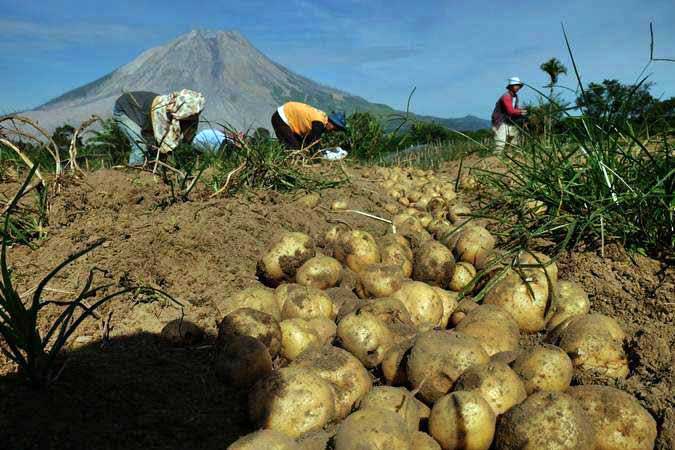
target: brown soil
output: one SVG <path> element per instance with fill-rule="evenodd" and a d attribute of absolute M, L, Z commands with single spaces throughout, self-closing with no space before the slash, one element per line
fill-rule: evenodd
<path fill-rule="evenodd" d="M 34 250 L 19 245 L 9 252 L 18 290 L 26 293 L 67 256 L 99 238 L 106 238 L 105 244 L 66 268 L 50 285 L 49 298 L 67 299 L 67 293 L 81 289 L 90 269 L 95 266 L 108 272 L 97 280 L 122 286 L 137 283 L 163 289 L 183 304 L 183 315 L 209 332 L 205 342 L 186 348 L 168 346 L 157 335 L 166 323 L 181 316 L 181 310 L 170 302 L 141 296 L 119 298 L 98 311 L 102 318 L 111 317 L 110 341 L 101 342 L 100 320 L 87 319 L 71 340 L 65 369 L 58 383 L 44 393 L 22 385 L 13 366 L 0 356 L 0 447 L 11 449 L 113 449 L 188 448 L 223 449 L 240 435 L 253 431 L 247 420 L 246 393 L 218 382 L 213 367 L 213 348 L 219 316 L 215 304 L 243 288 L 256 285 L 256 262 L 276 232 L 297 230 L 315 237 L 321 251 L 322 237 L 336 219 L 373 233 L 377 239 L 388 231 L 388 224 L 351 213 L 338 213 L 327 210 L 335 199 L 345 199 L 351 208 L 390 218 L 382 206 L 389 202 L 372 181 L 362 178 L 360 168 L 352 168 L 353 182 L 338 189 L 322 191 L 319 206 L 311 208 L 300 199 L 302 194 L 285 195 L 273 192 L 246 193 L 230 198 L 210 199 L 207 190 L 194 192 L 190 202 L 169 203 L 170 193 L 149 174 L 106 170 L 90 174 L 85 180 L 65 185 L 51 208 L 49 237 Z M 653 414 L 659 425 L 658 450 L 675 447 L 675 419 L 673 394 L 675 270 L 649 258 L 627 255 L 620 247 L 610 247 L 604 259 L 594 253 L 572 253 L 559 261 L 560 277 L 580 282 L 591 297 L 593 311 L 615 316 L 631 337 L 627 346 L 631 360 L 631 376 L 615 385 L 634 395 Z M 42 326 L 55 317 L 55 311 L 47 311 Z M 582 383 L 599 381 L 579 378 Z"/>

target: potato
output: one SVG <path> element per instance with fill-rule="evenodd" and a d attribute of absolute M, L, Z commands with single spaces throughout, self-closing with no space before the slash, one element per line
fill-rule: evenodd
<path fill-rule="evenodd" d="M 227 448 L 227 450 L 258 450 L 262 449 L 269 450 L 301 450 L 301 447 L 291 438 L 280 432 L 272 430 L 261 430 L 245 436 L 239 439 Z"/>
<path fill-rule="evenodd" d="M 323 290 L 336 286 L 341 281 L 343 274 L 343 268 L 339 261 L 329 256 L 317 256 L 310 259 L 299 268 L 296 274 L 296 280 L 298 284 Z"/>
<path fill-rule="evenodd" d="M 503 414 L 514 406 L 524 401 L 527 396 L 524 384 L 517 374 L 506 363 L 496 362 L 488 362 L 488 363 L 471 366 L 462 374 L 455 384 L 454 389 L 460 391 L 470 391 L 478 393 L 486 400 L 497 416 Z"/>
<path fill-rule="evenodd" d="M 358 275 L 358 282 L 356 292 L 360 298 L 377 298 L 388 297 L 400 289 L 403 282 L 403 278 L 402 268 L 397 265 L 372 264 L 361 271 Z"/>
<path fill-rule="evenodd" d="M 521 330 L 530 333 L 536 332 L 545 328 L 545 315 L 549 298 L 549 286 L 546 276 L 543 271 L 535 269 L 522 269 L 523 279 L 519 273 L 514 270 L 509 270 L 504 277 L 488 291 L 484 300 L 484 304 L 490 304 L 499 306 L 506 310 L 514 318 Z"/>
<path fill-rule="evenodd" d="M 337 310 L 331 298 L 320 289 L 297 285 L 293 288 L 289 288 L 287 292 L 287 297 L 284 303 L 282 311 L 282 319 L 286 319 L 299 318 L 308 320 L 315 318 L 327 318 L 333 320 L 337 314 Z"/>
<path fill-rule="evenodd" d="M 218 341 L 221 346 L 231 337 L 241 335 L 254 337 L 263 343 L 267 348 L 271 356 L 274 357 L 278 354 L 281 348 L 281 329 L 278 322 L 271 315 L 249 308 L 240 308 L 225 316 L 218 326 Z"/>
<path fill-rule="evenodd" d="M 319 204 L 320 200 L 320 195 L 317 193 L 310 193 L 298 198 L 297 203 L 302 206 L 309 208 L 315 208 Z"/>
<path fill-rule="evenodd" d="M 478 306 L 467 313 L 465 318 L 456 326 L 456 331 L 474 337 L 478 339 L 485 351 L 491 356 L 501 352 L 512 351 L 518 350 L 519 346 L 520 335 L 518 325 L 510 314 L 500 307 L 493 305 L 486 304 Z"/>
<path fill-rule="evenodd" d="M 489 357 L 480 344 L 475 338 L 455 332 L 439 331 L 429 331 L 418 337 L 411 351 L 407 366 L 407 372 L 410 384 L 419 391 L 421 398 L 428 402 L 433 402 L 447 393 L 465 370 L 476 364 L 483 364 L 489 362 Z"/>
<path fill-rule="evenodd" d="M 453 276 L 455 265 L 455 261 L 451 251 L 441 243 L 433 240 L 430 240 L 423 243 L 417 250 L 415 254 L 413 273 L 413 279 L 444 288 L 448 288 Z"/>
<path fill-rule="evenodd" d="M 460 301 L 455 309 L 451 315 L 449 324 L 456 327 L 466 316 L 469 312 L 479 306 L 471 297 L 466 297 Z"/>
<path fill-rule="evenodd" d="M 291 361 L 298 357 L 303 352 L 311 348 L 318 348 L 325 342 L 312 325 L 305 320 L 296 318 L 282 321 L 280 324 L 282 339 L 281 353 L 283 357 Z"/>
<path fill-rule="evenodd" d="M 453 224 L 457 226 L 468 219 L 471 219 L 467 216 L 471 213 L 471 209 L 464 205 L 458 204 L 454 204 L 449 207 L 448 217 Z"/>
<path fill-rule="evenodd" d="M 261 286 L 256 286 L 242 290 L 231 297 L 217 303 L 216 305 L 221 315 L 225 316 L 238 309 L 243 308 L 249 308 L 269 314 L 276 320 L 281 320 L 280 308 L 274 290 Z"/>
<path fill-rule="evenodd" d="M 360 307 L 360 311 L 371 313 L 388 326 L 391 331 L 397 334 L 411 337 L 416 334 L 416 328 L 410 314 L 404 304 L 399 300 L 389 296 L 388 298 L 374 299 L 365 303 Z"/>
<path fill-rule="evenodd" d="M 350 288 L 342 287 L 330 288 L 325 291 L 325 292 L 332 300 L 338 312 L 336 319 L 338 322 L 348 314 L 354 311 L 364 304 L 365 300 L 358 298 Z"/>
<path fill-rule="evenodd" d="M 444 329 L 448 327 L 449 321 L 451 316 L 457 307 L 459 302 L 457 301 L 458 295 L 456 292 L 448 291 L 436 286 L 432 287 L 437 294 L 440 299 L 443 306 L 443 314 L 439 326 L 440 328 Z"/>
<path fill-rule="evenodd" d="M 411 433 L 419 429 L 420 421 L 420 412 L 416 401 L 413 395 L 406 389 L 401 387 L 377 386 L 370 391 L 359 404 L 359 410 L 370 408 L 382 409 L 396 413 L 402 417 L 408 428 Z"/>
<path fill-rule="evenodd" d="M 613 378 L 625 378 L 629 372 L 627 357 L 624 351 L 623 342 L 626 336 L 617 323 L 612 318 L 599 314 L 573 317 L 561 335 L 559 345 L 570 357 L 575 368 Z"/>
<path fill-rule="evenodd" d="M 547 323 L 546 328 L 551 330 L 559 325 L 570 317 L 586 315 L 590 309 L 590 303 L 587 295 L 583 289 L 579 284 L 572 281 L 559 281 L 556 286 L 556 291 L 551 308 L 551 315 Z"/>
<path fill-rule="evenodd" d="M 357 411 L 349 416 L 340 424 L 334 440 L 335 444 L 335 450 L 414 450 L 412 446 L 412 437 L 408 430 L 404 421 L 398 414 L 390 411 L 374 408 L 370 408 Z"/>
<path fill-rule="evenodd" d="M 576 399 L 588 416 L 595 429 L 595 450 L 615 450 L 632 449 L 649 450 L 653 449 L 657 435 L 657 429 L 655 420 L 640 404 L 634 397 L 625 392 L 609 386 L 576 386 L 571 388 L 566 392 Z"/>
<path fill-rule="evenodd" d="M 358 273 L 371 264 L 375 264 L 380 262 L 380 255 L 378 247 L 372 235 L 364 231 L 354 230 L 340 234 L 335 250 L 335 258 L 347 265 L 350 269 Z"/>
<path fill-rule="evenodd" d="M 594 450 L 594 431 L 587 416 L 577 401 L 572 397 L 564 393 L 541 391 L 530 396 L 522 403 L 514 407 L 502 416 L 495 437 L 495 448 L 506 450 L 535 450 L 548 449 L 571 450 Z"/>
<path fill-rule="evenodd" d="M 411 338 L 402 340 L 389 348 L 385 354 L 381 366 L 381 370 L 388 385 L 398 386 L 406 384 L 407 380 L 407 360 L 415 340 Z"/>
<path fill-rule="evenodd" d="M 435 239 L 440 241 L 443 237 L 451 232 L 455 227 L 448 221 L 443 218 L 433 220 L 427 227 L 427 230 Z"/>
<path fill-rule="evenodd" d="M 568 388 L 571 382 L 574 372 L 572 362 L 565 352 L 561 349 L 552 345 L 545 344 L 530 349 L 520 354 L 513 364 L 514 371 L 520 376 L 524 383 L 528 395 L 538 391 L 554 391 L 561 392 Z"/>
<path fill-rule="evenodd" d="M 307 324 L 314 330 L 319 338 L 320 343 L 323 345 L 327 345 L 332 343 L 336 336 L 337 330 L 337 325 L 330 319 L 320 317 L 306 320 Z"/>
<path fill-rule="evenodd" d="M 394 293 L 392 297 L 399 300 L 403 303 L 410 314 L 412 320 L 416 327 L 421 331 L 427 331 L 439 325 L 443 318 L 443 305 L 442 301 L 432 287 L 424 283 L 415 281 L 403 282 L 401 289 Z"/>
<path fill-rule="evenodd" d="M 475 266 L 477 262 L 484 258 L 486 254 L 490 253 L 494 248 L 496 241 L 489 231 L 483 227 L 475 225 L 469 225 L 462 228 L 459 232 L 454 247 L 454 253 L 458 261 L 462 261 L 470 263 Z"/>
<path fill-rule="evenodd" d="M 427 434 L 423 432 L 417 431 L 412 434 L 412 448 L 416 450 L 441 450 L 440 445 L 432 437 Z"/>
<path fill-rule="evenodd" d="M 454 272 L 449 284 L 449 289 L 453 291 L 460 292 L 471 283 L 476 276 L 477 272 L 475 268 L 472 264 L 465 262 L 461 261 L 456 263 Z"/>
<path fill-rule="evenodd" d="M 306 234 L 295 232 L 281 234 L 273 239 L 267 251 L 259 261 L 257 268 L 257 274 L 260 280 L 265 284 L 272 287 L 277 287 L 280 283 L 294 279 L 297 271 L 306 261 L 315 256 L 315 245 L 311 237 Z"/>
<path fill-rule="evenodd" d="M 439 443 L 444 450 L 464 449 L 469 450 L 486 450 L 490 448 L 495 432 L 496 417 L 491 407 L 481 396 L 474 392 L 456 391 L 439 399 L 433 406 L 429 420 L 429 430 L 434 439 Z"/>
<path fill-rule="evenodd" d="M 354 405 L 361 401 L 372 388 L 372 381 L 368 372 L 358 359 L 348 352 L 342 349 L 330 346 L 326 346 L 320 349 L 307 351 L 292 363 L 292 366 L 312 368 L 318 376 L 332 384 L 335 392 L 335 415 L 337 419 L 342 419 L 348 416 Z"/>
<path fill-rule="evenodd" d="M 347 201 L 343 200 L 336 200 L 332 202 L 331 206 L 331 210 L 338 211 L 342 210 L 346 210 L 348 208 L 348 204 Z"/>
<path fill-rule="evenodd" d="M 399 213 L 400 207 L 394 203 L 385 203 L 387 204 L 383 205 L 383 209 L 388 213 L 394 215 Z"/>
<path fill-rule="evenodd" d="M 287 367 L 278 370 L 255 385 L 249 396 L 249 412 L 252 421 L 263 428 L 279 431 L 291 437 L 296 438 L 305 433 L 320 429 L 334 418 L 335 412 L 335 399 L 333 391 L 329 383 L 316 374 L 315 370 L 299 367 Z"/>
<path fill-rule="evenodd" d="M 558 269 L 556 263 L 551 260 L 548 256 L 539 252 L 525 251 L 519 255 L 517 262 L 521 265 L 538 265 L 543 266 L 538 270 L 543 270 L 548 276 L 552 284 L 555 285 L 558 280 Z"/>
<path fill-rule="evenodd" d="M 411 278 L 413 270 L 412 253 L 409 248 L 402 247 L 400 244 L 392 243 L 381 247 L 381 260 L 383 265 L 395 265 L 400 267 L 401 273 L 404 278 Z M 410 253 L 411 257 L 407 257 L 408 253 Z"/>
<path fill-rule="evenodd" d="M 204 339 L 205 333 L 199 326 L 188 320 L 184 319 L 176 319 L 166 324 L 161 331 L 160 334 L 161 339 L 166 343 L 173 346 L 189 346 L 194 345 L 200 342 Z"/>
<path fill-rule="evenodd" d="M 358 308 L 356 311 L 345 316 L 338 324 L 337 333 L 343 347 L 355 356 L 368 368 L 372 368 L 378 366 L 382 361 L 386 352 L 394 343 L 394 336 L 385 323 L 374 314 Z"/>
<path fill-rule="evenodd" d="M 339 236 L 343 233 L 349 229 L 344 225 L 340 224 L 332 226 L 324 235 L 323 238 L 323 244 L 330 252 L 334 252 L 338 242 L 339 242 Z"/>
<path fill-rule="evenodd" d="M 215 373 L 219 380 L 228 385 L 240 388 L 248 388 L 254 384 L 259 380 L 269 376 L 272 372 L 272 360 L 266 346 L 258 340 L 249 336 L 231 336 L 224 344 L 216 354 L 215 361 Z"/>

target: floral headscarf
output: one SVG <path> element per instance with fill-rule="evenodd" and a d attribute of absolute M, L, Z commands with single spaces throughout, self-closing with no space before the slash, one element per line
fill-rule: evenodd
<path fill-rule="evenodd" d="M 155 139 L 158 144 L 161 153 L 168 153 L 172 151 L 180 144 L 184 137 L 181 131 L 180 120 L 200 114 L 204 108 L 205 100 L 203 94 L 185 89 L 180 91 L 165 95 L 158 96 L 153 102 L 151 113 L 152 125 Z"/>

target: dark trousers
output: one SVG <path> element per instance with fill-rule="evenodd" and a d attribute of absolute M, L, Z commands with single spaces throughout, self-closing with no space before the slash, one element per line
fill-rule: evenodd
<path fill-rule="evenodd" d="M 271 118 L 271 122 L 277 138 L 287 149 L 301 149 L 303 138 L 292 131 L 289 125 L 284 122 L 278 112 L 275 111 Z"/>

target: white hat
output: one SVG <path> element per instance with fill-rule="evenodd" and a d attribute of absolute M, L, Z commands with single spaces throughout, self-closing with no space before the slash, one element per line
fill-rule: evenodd
<path fill-rule="evenodd" d="M 517 85 L 524 85 L 524 84 L 520 79 L 519 77 L 510 77 L 508 81 L 507 88 L 508 86 Z"/>

